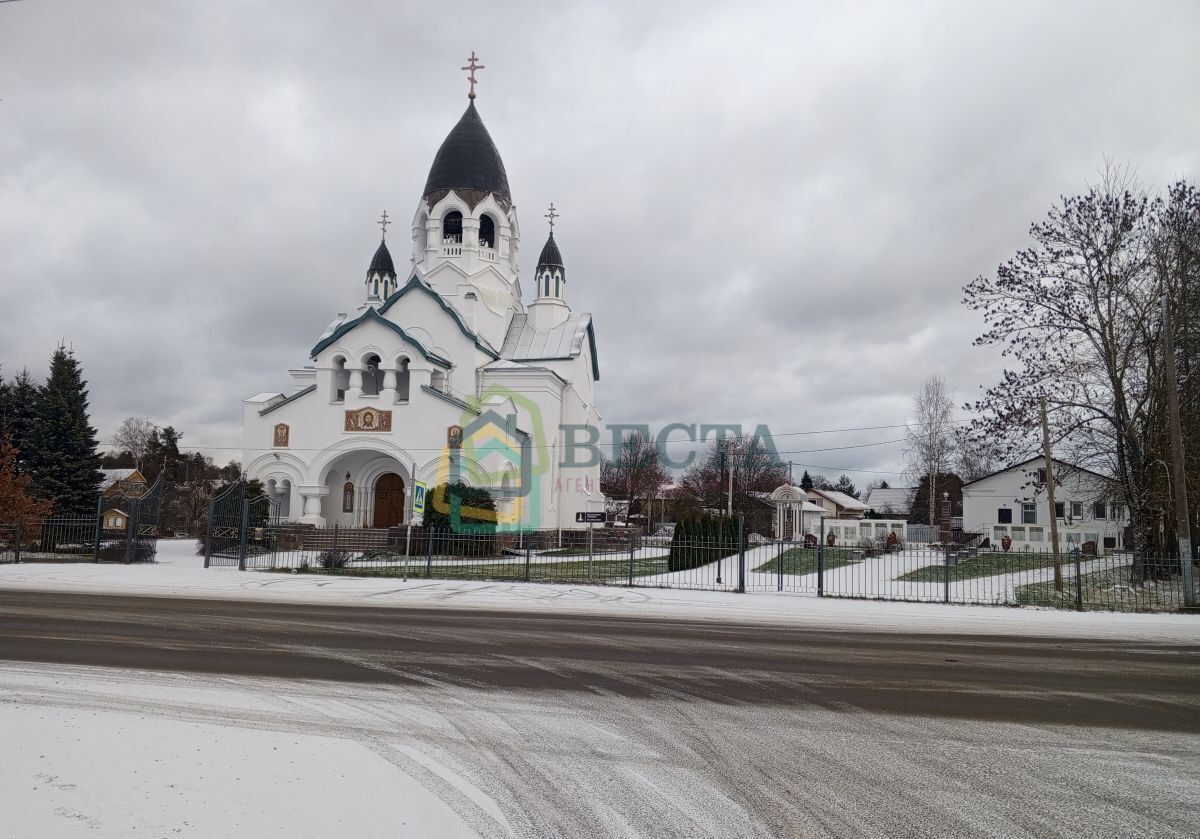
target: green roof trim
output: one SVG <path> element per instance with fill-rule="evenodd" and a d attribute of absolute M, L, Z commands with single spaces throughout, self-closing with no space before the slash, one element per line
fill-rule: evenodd
<path fill-rule="evenodd" d="M 417 276 L 413 275 L 406 285 L 391 294 L 379 309 L 380 314 L 384 314 L 409 291 L 415 288 L 425 292 L 440 305 L 443 310 L 450 315 L 464 336 L 471 340 L 477 348 L 495 359 L 500 358 L 499 353 L 478 335 L 468 328 L 457 311 L 439 294 Z"/>
<path fill-rule="evenodd" d="M 417 348 L 423 357 L 430 362 L 447 369 L 452 367 L 451 362 L 427 349 L 423 344 L 408 334 L 398 325 L 382 316 L 373 308 L 368 308 L 363 314 L 352 320 L 345 322 L 330 335 L 318 343 L 310 352 L 310 357 L 315 358 L 322 352 L 337 342 L 343 336 L 365 321 L 371 320 L 381 324 L 393 331 L 405 341 Z"/>

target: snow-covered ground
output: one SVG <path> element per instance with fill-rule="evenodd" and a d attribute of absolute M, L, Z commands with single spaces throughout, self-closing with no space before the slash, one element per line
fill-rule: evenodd
<path fill-rule="evenodd" d="M 760 591 L 744 595 L 661 588 L 415 580 L 246 572 L 226 567 L 205 568 L 192 540 L 161 540 L 157 563 L 144 565 L 42 564 L 0 565 L 0 589 L 55 590 L 118 594 L 271 600 L 427 608 L 477 608 L 650 616 L 888 631 L 1043 635 L 1192 642 L 1200 638 L 1200 622 L 1193 616 L 1173 614 L 1125 614 L 963 606 L 821 598 L 803 593 Z M 770 547 L 746 563 L 761 564 L 774 556 Z M 736 575 L 736 561 L 727 559 L 724 573 Z M 778 577 L 758 573 L 770 590 Z"/>

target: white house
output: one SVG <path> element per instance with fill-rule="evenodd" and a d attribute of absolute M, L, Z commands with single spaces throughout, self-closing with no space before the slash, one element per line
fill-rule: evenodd
<path fill-rule="evenodd" d="M 807 492 L 800 487 L 785 484 L 772 491 L 769 499 L 775 506 L 774 524 L 776 540 L 801 541 L 807 536 L 819 537 L 823 531 L 827 539 L 832 535 L 835 544 L 855 545 L 886 540 L 893 532 L 901 543 L 907 542 L 907 524 L 903 518 L 863 521 L 867 507 L 850 496 L 839 492 L 811 490 Z M 822 503 L 813 500 L 814 492 Z"/>
<path fill-rule="evenodd" d="M 553 232 L 555 213 L 551 204 L 549 234 L 531 276 L 533 301 L 525 303 L 520 274 L 520 228 L 503 162 L 476 109 L 472 90 L 468 107 L 436 153 L 412 219 L 410 264 L 397 273 L 386 240 L 387 214 L 380 220 L 384 235 L 363 278 L 345 280 L 347 295 L 357 286 L 361 301 L 354 311 L 337 315 L 307 353 L 308 363 L 291 370 L 291 390 L 263 392 L 244 401 L 243 463 L 246 476 L 264 481 L 285 518 L 316 525 L 387 527 L 413 520 L 413 481 L 429 487 L 456 480 L 490 489 L 498 499 L 503 527 L 573 527 L 576 512 L 605 509 L 599 486 L 599 465 L 575 466 L 562 455 L 568 426 L 597 425 L 596 390 L 599 368 L 591 316 L 569 307 L 565 265 Z"/>
<path fill-rule="evenodd" d="M 1045 484 L 1045 458 L 1036 457 L 963 485 L 963 526 L 966 531 L 981 532 L 997 546 L 1005 536 L 1011 539 L 1013 550 L 1049 550 L 1051 514 Z M 1053 465 L 1060 548 L 1066 550 L 1094 542 L 1098 552 L 1123 548 L 1128 516 L 1127 507 L 1119 500 L 1115 480 L 1101 474 L 1055 459 Z"/>

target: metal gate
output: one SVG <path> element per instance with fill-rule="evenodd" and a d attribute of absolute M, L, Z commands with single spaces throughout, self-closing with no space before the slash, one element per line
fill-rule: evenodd
<path fill-rule="evenodd" d="M 246 569 L 247 557 L 273 553 L 276 549 L 276 540 L 280 515 L 278 502 L 253 488 L 243 477 L 210 502 L 206 527 L 204 567 L 217 566 L 235 566 L 242 570 Z"/>
<path fill-rule="evenodd" d="M 137 496 L 114 495 L 99 497 L 97 509 L 96 561 L 121 562 L 127 563 L 153 561 L 156 554 L 162 506 L 165 494 L 164 478 L 161 474 L 153 485 L 145 492 Z M 123 527 L 112 526 L 123 523 Z"/>

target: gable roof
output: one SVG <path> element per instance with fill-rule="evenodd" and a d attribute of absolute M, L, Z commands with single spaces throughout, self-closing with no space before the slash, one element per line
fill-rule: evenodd
<path fill-rule="evenodd" d="M 328 336 L 321 340 L 310 352 L 310 357 L 315 358 L 323 351 L 337 342 L 343 336 L 365 321 L 374 321 L 393 331 L 405 341 L 415 347 L 425 359 L 437 365 L 449 369 L 452 365 L 450 361 L 426 348 L 423 344 L 408 334 L 397 324 L 381 316 L 375 308 L 369 307 L 359 316 L 343 323 Z"/>
<path fill-rule="evenodd" d="M 814 487 L 811 491 L 819 494 L 841 507 L 849 509 L 860 509 L 864 510 L 869 509 L 868 505 L 857 499 L 847 494 L 834 490 L 819 489 Z"/>
<path fill-rule="evenodd" d="M 477 348 L 494 358 L 500 358 L 499 354 L 484 338 L 468 328 L 458 312 L 439 294 L 427 283 L 414 274 L 406 284 L 391 295 L 387 299 L 379 309 L 379 314 L 384 314 L 407 293 L 415 289 L 425 293 L 438 303 L 441 308 L 452 318 L 462 334 L 469 339 L 473 341 Z"/>
<path fill-rule="evenodd" d="M 583 340 L 587 339 L 590 353 L 593 379 L 599 380 L 598 361 L 591 315 L 587 313 L 570 314 L 563 323 L 553 328 L 540 330 L 533 327 L 527 314 L 514 314 L 500 351 L 500 357 L 516 361 L 540 361 L 568 359 L 580 356 L 583 346 Z"/>
<path fill-rule="evenodd" d="M 868 493 L 865 503 L 875 511 L 889 510 L 906 513 L 910 511 L 916 490 L 912 487 L 904 488 L 874 488 Z"/>
<path fill-rule="evenodd" d="M 102 469 L 102 489 L 106 489 L 116 483 L 128 480 L 135 475 L 144 482 L 144 478 L 136 468 L 114 468 L 110 469 Z"/>
<path fill-rule="evenodd" d="M 1034 462 L 1044 462 L 1044 455 L 1038 455 L 1005 467 L 990 473 L 973 481 L 966 482 L 961 486 L 965 488 L 1004 473 L 1025 467 Z M 1068 467 L 1077 472 L 1082 472 L 1107 481 L 1114 481 L 1114 478 L 1057 458 L 1053 457 L 1053 464 Z"/>

